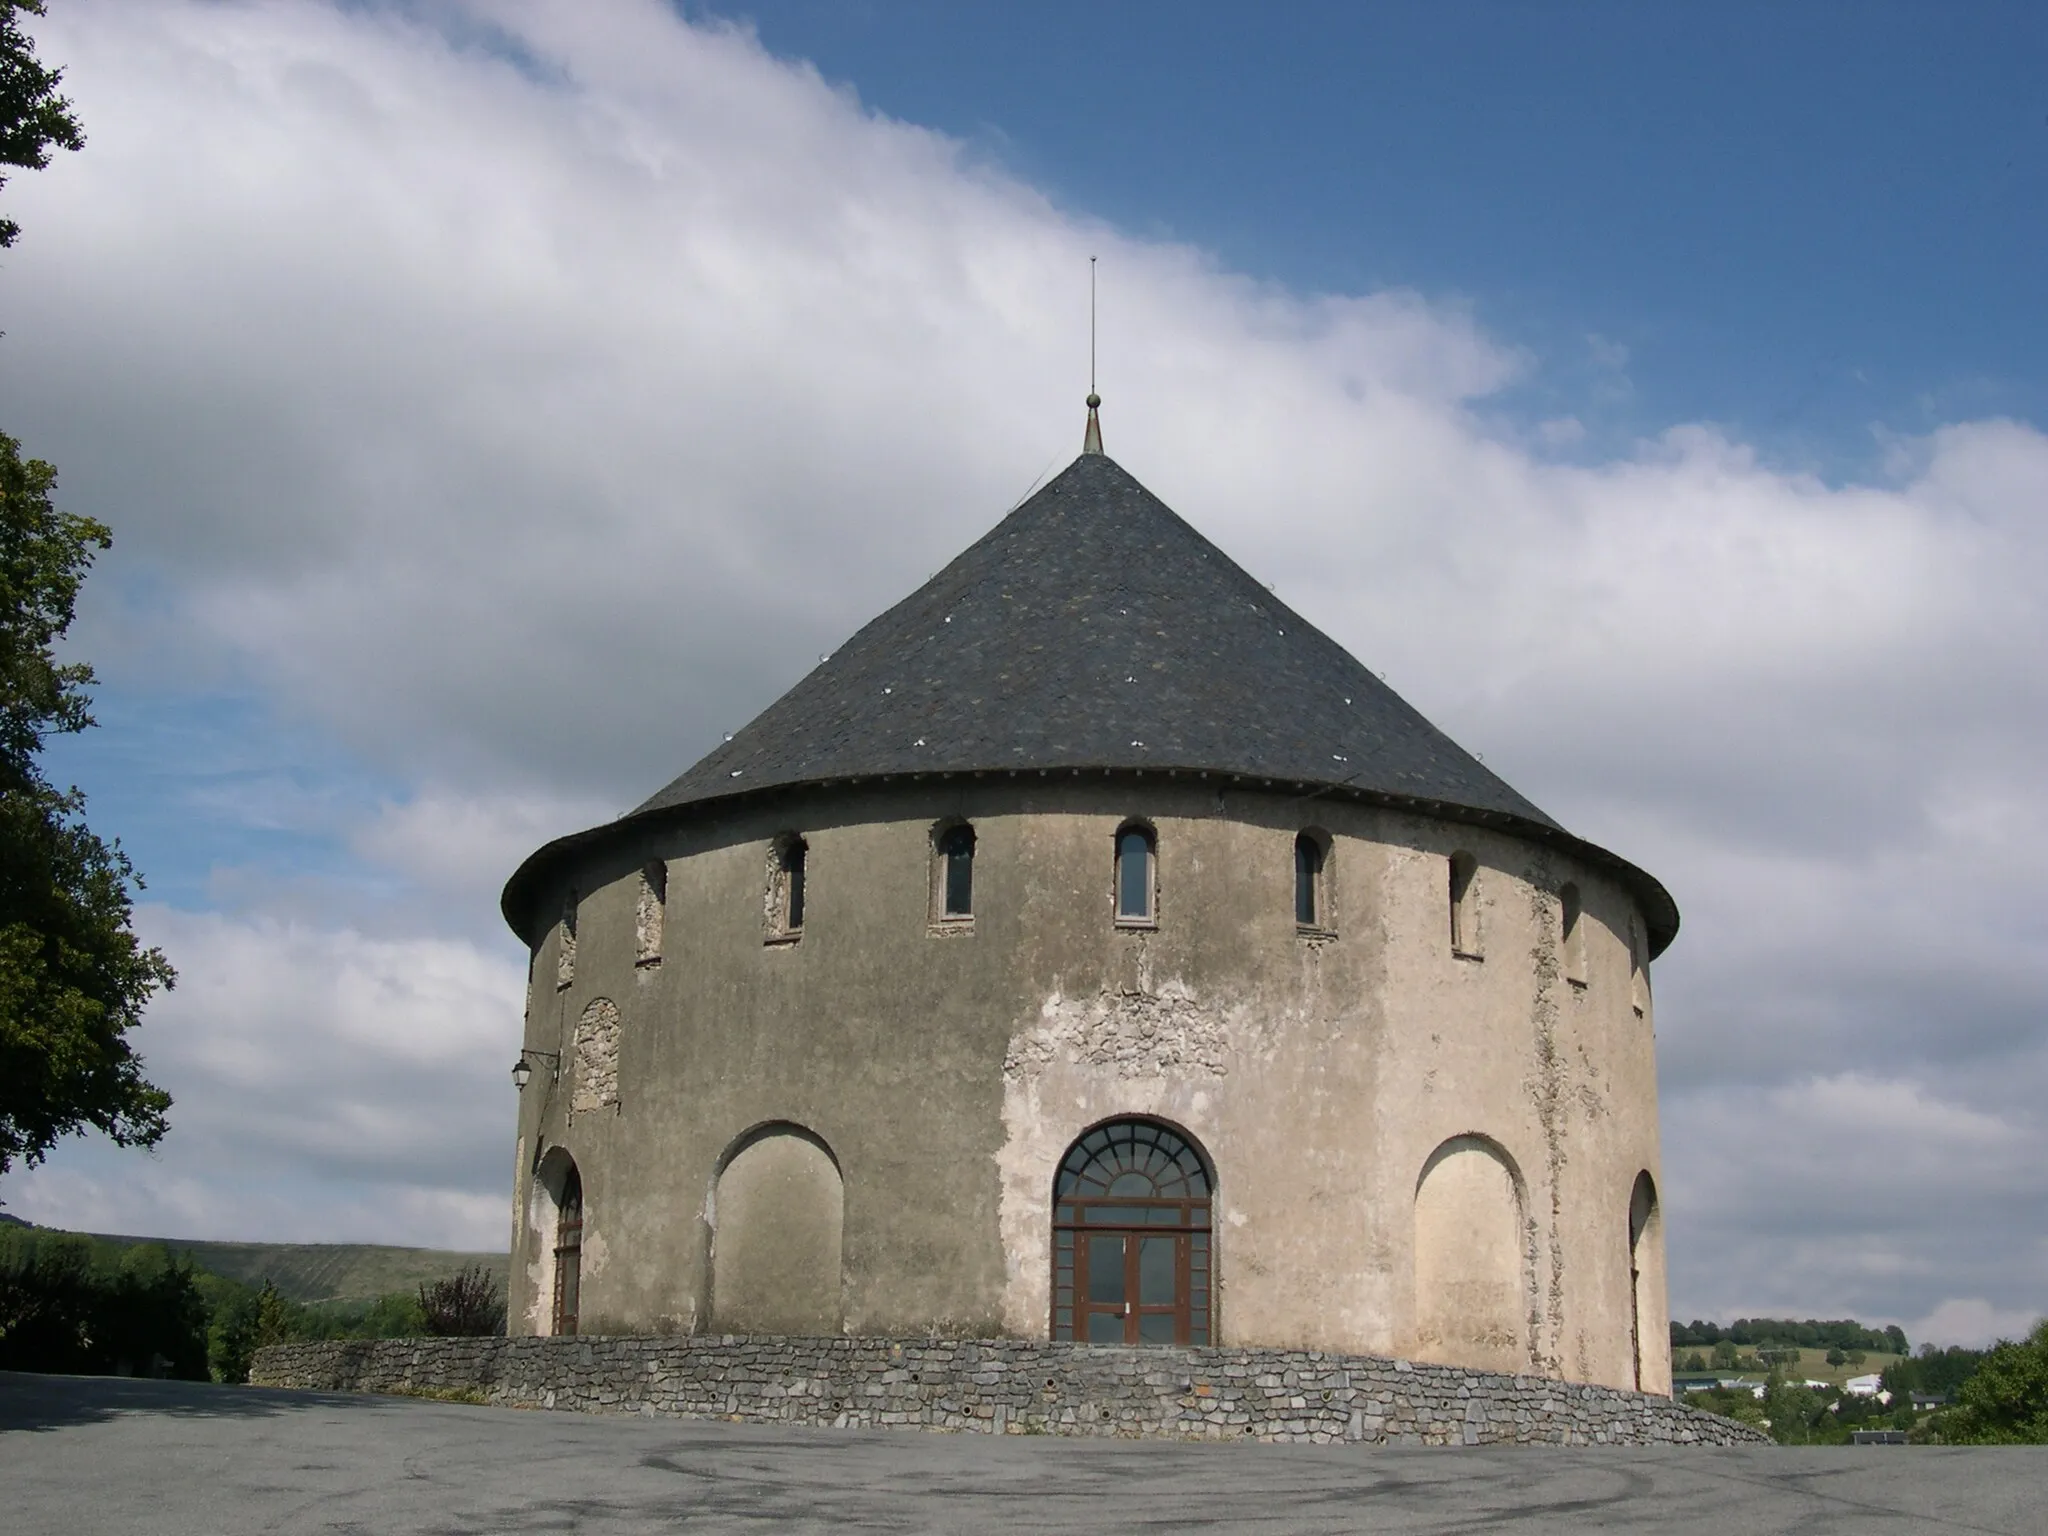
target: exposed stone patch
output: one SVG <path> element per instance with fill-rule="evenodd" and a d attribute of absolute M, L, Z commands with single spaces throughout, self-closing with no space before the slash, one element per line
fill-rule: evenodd
<path fill-rule="evenodd" d="M 1570 1073 L 1560 1047 L 1558 994 L 1562 973 L 1558 942 L 1562 906 L 1550 892 L 1551 878 L 1547 866 L 1538 866 L 1527 884 L 1530 929 L 1534 936 L 1531 952 L 1533 988 L 1531 1003 L 1536 1062 L 1536 1105 L 1545 1143 L 1545 1183 L 1550 1195 L 1544 1236 L 1548 1255 L 1548 1274 L 1542 1297 L 1531 1295 L 1531 1361 L 1538 1369 L 1562 1370 L 1565 1284 L 1563 1186 L 1566 1153 L 1563 1120 Z M 1530 1260 L 1533 1281 L 1537 1234 L 1532 1230 Z"/>
<path fill-rule="evenodd" d="M 1769 1444 L 1764 1432 L 1663 1398 L 1601 1387 L 1316 1351 L 1121 1348 L 1035 1341 L 583 1336 L 325 1341 L 274 1346 L 258 1351 L 250 1378 L 256 1385 L 306 1390 L 465 1395 L 497 1405 L 806 1425 L 1145 1438 L 1418 1444 L 1710 1445 Z"/>
<path fill-rule="evenodd" d="M 572 890 L 565 895 L 563 910 L 557 930 L 556 985 L 558 990 L 565 990 L 573 984 L 575 978 L 577 937 L 578 895 Z"/>
<path fill-rule="evenodd" d="M 1039 1026 L 1012 1038 L 1003 1067 L 1007 1079 L 1038 1075 L 1057 1060 L 1076 1066 L 1109 1067 L 1119 1078 L 1223 1077 L 1230 1021 L 1198 1002 L 1186 985 L 1171 979 L 1154 991 L 1105 991 L 1088 998 L 1068 998 L 1056 992 L 1042 1003 Z"/>
<path fill-rule="evenodd" d="M 667 883 L 666 863 L 654 861 L 643 867 L 636 896 L 635 927 L 635 963 L 642 968 L 661 964 L 663 945 Z"/>
<path fill-rule="evenodd" d="M 618 1070 L 620 1043 L 620 1010 L 611 1000 L 599 998 L 587 1005 L 578 1021 L 574 1032 L 574 1077 L 571 1114 L 586 1113 L 616 1106 L 619 1101 Z"/>

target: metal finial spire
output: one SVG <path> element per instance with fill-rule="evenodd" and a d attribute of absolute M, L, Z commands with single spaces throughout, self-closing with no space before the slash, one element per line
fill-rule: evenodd
<path fill-rule="evenodd" d="M 1104 452 L 1098 415 L 1100 398 L 1096 391 L 1096 257 L 1090 257 L 1090 387 L 1086 402 L 1088 412 L 1082 453 L 1100 455 Z"/>

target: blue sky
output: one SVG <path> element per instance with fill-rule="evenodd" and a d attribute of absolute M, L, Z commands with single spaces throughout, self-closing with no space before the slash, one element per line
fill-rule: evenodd
<path fill-rule="evenodd" d="M 1786 461 L 1836 475 L 1876 461 L 1875 429 L 1914 433 L 1954 414 L 2048 415 L 2048 305 L 2041 301 L 2041 253 L 2048 248 L 2048 10 L 2029 4 L 1511 5 L 847 4 L 794 0 L 704 11 L 748 19 L 773 51 L 808 60 L 880 112 L 944 129 L 1059 199 L 1129 229 L 1199 245 L 1230 270 L 1304 289 L 1355 292 L 1396 285 L 1468 300 L 1492 332 L 1543 353 L 1547 369 L 1511 407 L 1547 414 L 1597 403 L 1600 444 L 1688 419 L 1724 422 Z"/>
<path fill-rule="evenodd" d="M 1552 815 L 1664 878 L 1686 916 L 1657 993 L 1674 1305 L 1686 1314 L 1852 1314 L 1958 1340 L 2022 1326 L 2048 1304 L 2048 858 L 2047 644 L 2048 400 L 2038 253 L 2048 246 L 2048 14 L 2035 7 L 1034 6 L 349 4 L 165 0 L 142 11 L 64 5 L 36 30 L 79 103 L 89 147 L 0 192 L 26 233 L 0 275 L 0 424 L 60 467 L 63 503 L 115 527 L 73 637 L 101 674 L 98 729 L 49 753 L 150 879 L 139 920 L 184 976 L 141 1037 L 179 1109 L 154 1158 L 78 1141 L 0 1190 L 9 1209 L 62 1225 L 208 1236 L 503 1243 L 503 1166 L 524 957 L 494 907 L 502 879 L 536 844 L 636 804 L 977 536 L 1079 441 L 1089 255 L 1101 257 L 1104 425 L 1118 459 Z"/>

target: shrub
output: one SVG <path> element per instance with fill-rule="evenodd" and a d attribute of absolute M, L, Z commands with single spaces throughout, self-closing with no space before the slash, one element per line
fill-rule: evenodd
<path fill-rule="evenodd" d="M 456 1336 L 492 1336 L 504 1332 L 506 1308 L 491 1273 L 480 1265 L 467 1268 L 447 1278 L 419 1287 L 419 1307 L 425 1331 L 431 1335 Z"/>

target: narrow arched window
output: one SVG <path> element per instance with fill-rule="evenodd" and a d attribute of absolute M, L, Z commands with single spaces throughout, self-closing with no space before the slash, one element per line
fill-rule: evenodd
<path fill-rule="evenodd" d="M 1298 927 L 1305 929 L 1327 929 L 1329 925 L 1328 905 L 1324 884 L 1326 852 L 1323 843 L 1314 833 L 1303 831 L 1295 839 L 1295 914 Z"/>
<path fill-rule="evenodd" d="M 937 873 L 938 918 L 956 922 L 973 916 L 973 871 L 976 838 L 973 828 L 965 823 L 949 827 L 941 835 L 937 843 L 938 865 Z"/>
<path fill-rule="evenodd" d="M 554 1284 L 551 1331 L 557 1335 L 571 1335 L 577 1333 L 580 1308 L 580 1265 L 583 1225 L 583 1198 L 579 1174 L 572 1165 L 565 1173 L 558 1207 L 554 1251 Z"/>
<path fill-rule="evenodd" d="M 1156 841 L 1152 830 L 1141 825 L 1129 824 L 1117 834 L 1115 882 L 1117 923 L 1148 926 L 1156 921 Z"/>
<path fill-rule="evenodd" d="M 1581 987 L 1587 984 L 1582 896 L 1577 885 L 1569 883 L 1562 887 L 1560 894 L 1560 965 L 1566 981 Z"/>
<path fill-rule="evenodd" d="M 1479 924 L 1478 877 L 1477 861 L 1471 853 L 1460 851 L 1452 854 L 1449 860 L 1449 916 L 1451 947 L 1456 956 L 1475 959 L 1481 957 Z"/>
<path fill-rule="evenodd" d="M 785 927 L 790 933 L 800 932 L 803 927 L 805 913 L 807 846 L 801 839 L 794 839 L 784 848 L 782 859 L 782 870 L 785 887 Z"/>
<path fill-rule="evenodd" d="M 802 837 L 790 832 L 775 840 L 771 847 L 766 912 L 766 937 L 769 942 L 791 942 L 801 937 L 805 917 L 807 845 Z"/>

